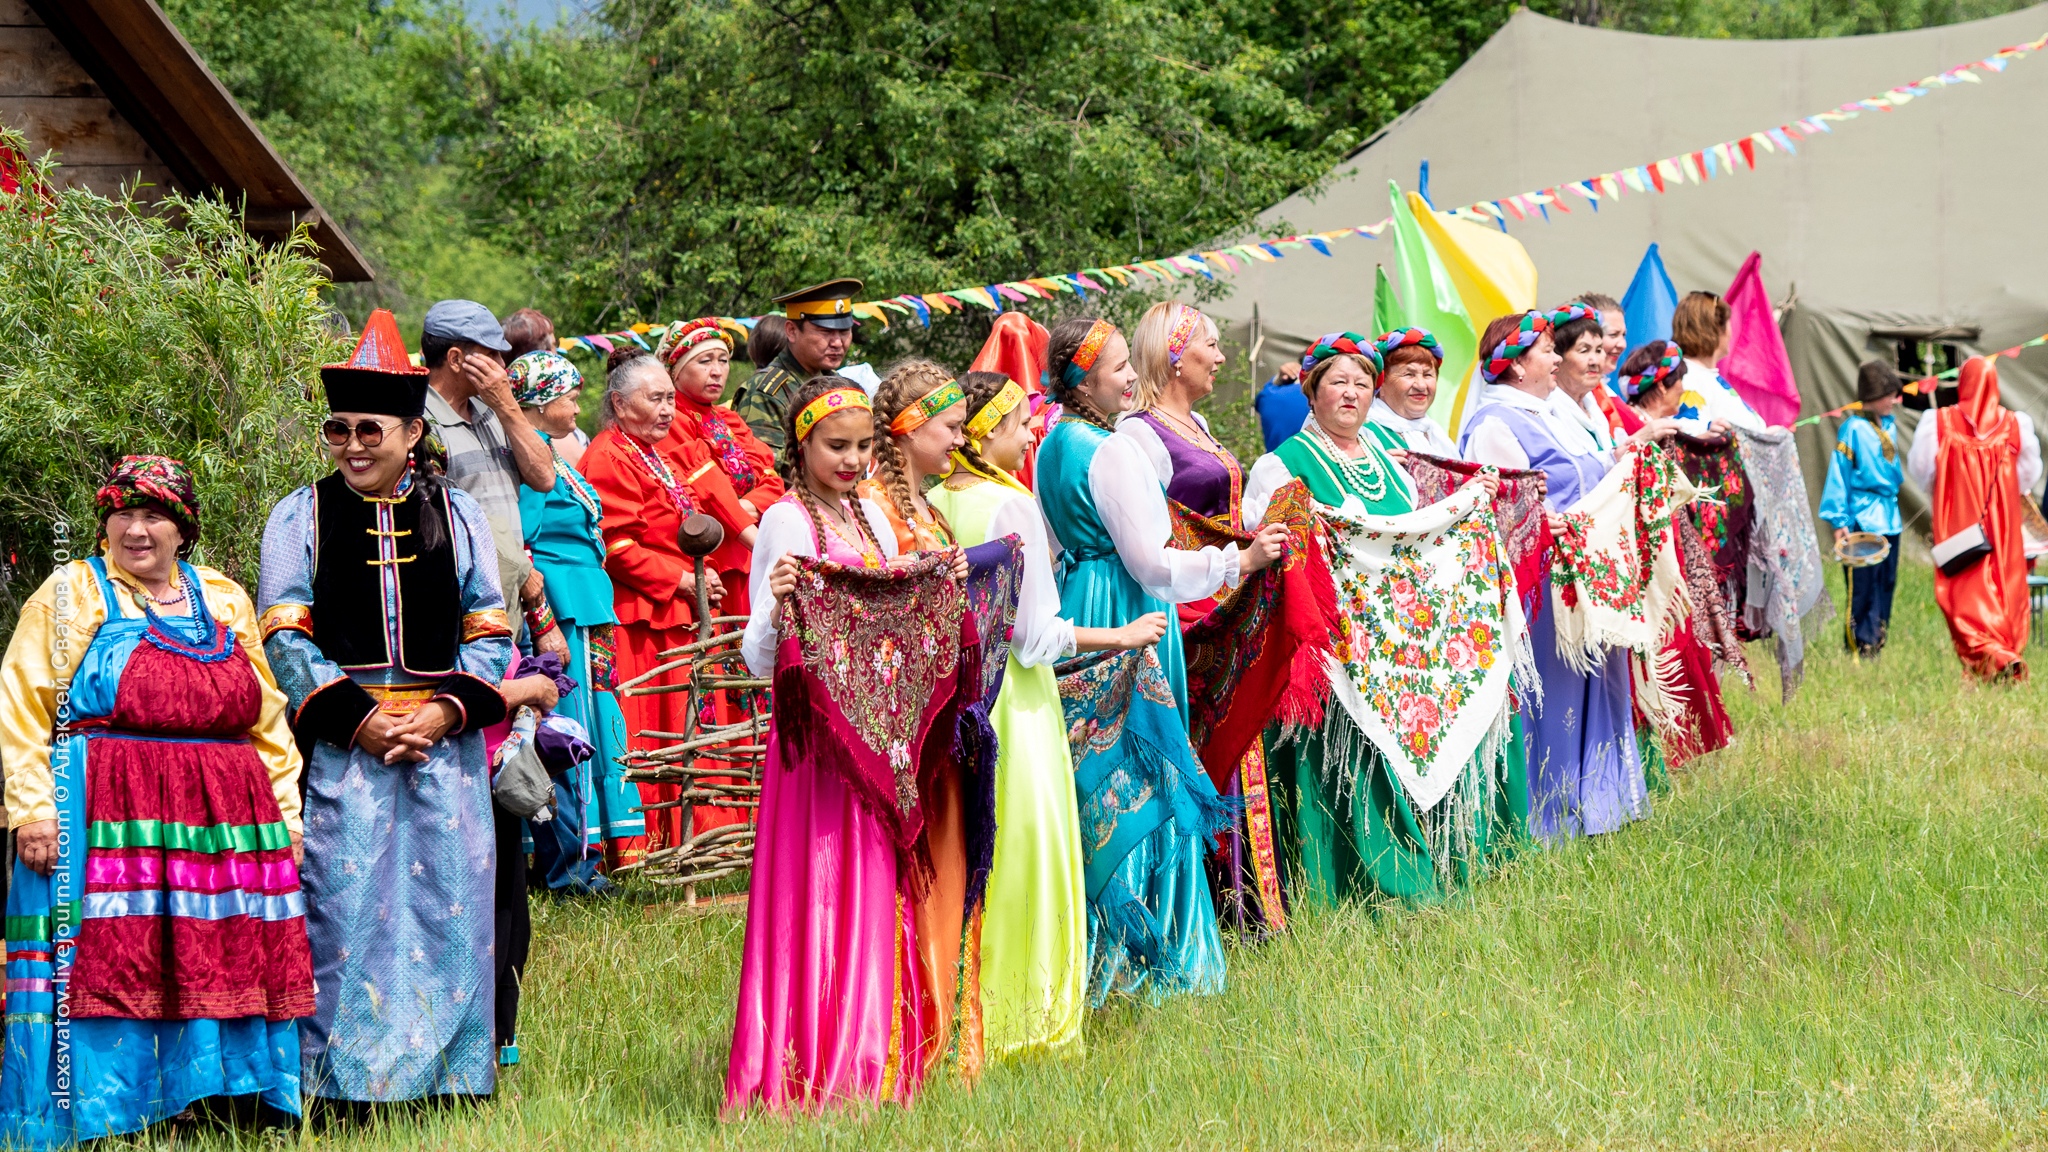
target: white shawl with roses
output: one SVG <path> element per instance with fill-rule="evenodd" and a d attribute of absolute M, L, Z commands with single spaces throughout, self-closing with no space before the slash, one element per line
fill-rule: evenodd
<path fill-rule="evenodd" d="M 1338 602 L 1338 637 L 1328 667 L 1334 697 L 1383 756 L 1419 814 L 1431 810 L 1456 786 L 1466 765 L 1489 739 L 1503 739 L 1511 716 L 1510 676 L 1517 663 L 1526 660 L 1526 627 L 1500 545 L 1494 514 L 1480 484 L 1470 482 L 1442 501 L 1402 515 L 1350 517 L 1319 505 Z"/>
<path fill-rule="evenodd" d="M 1558 655 L 1574 668 L 1585 673 L 1598 666 L 1612 648 L 1628 648 L 1644 658 L 1633 663 L 1637 706 L 1658 726 L 1669 729 L 1678 723 L 1681 705 L 1676 693 L 1684 673 L 1676 649 L 1663 646 L 1671 631 L 1691 613 L 1672 517 L 1700 494 L 1668 450 L 1657 444 L 1629 444 L 1620 449 L 1614 467 L 1563 515 L 1564 529 L 1554 535 L 1551 559 L 1551 609 L 1555 614 Z"/>

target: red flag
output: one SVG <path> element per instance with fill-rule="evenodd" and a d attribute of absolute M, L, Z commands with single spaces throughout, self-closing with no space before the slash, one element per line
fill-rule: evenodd
<path fill-rule="evenodd" d="M 1648 165 L 1648 172 L 1657 191 L 1662 194 L 1666 189 L 1663 176 L 1660 170 L 1660 162 Z"/>
<path fill-rule="evenodd" d="M 1738 143 L 1741 152 L 1749 169 L 1754 170 L 1756 164 L 1755 159 L 1755 149 L 1753 139 L 1744 136 Z"/>

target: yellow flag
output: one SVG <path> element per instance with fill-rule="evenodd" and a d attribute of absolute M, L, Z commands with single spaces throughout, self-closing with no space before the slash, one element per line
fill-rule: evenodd
<path fill-rule="evenodd" d="M 1416 192 L 1407 192 L 1408 205 L 1422 231 L 1435 250 L 1458 293 L 1476 334 L 1496 317 L 1528 311 L 1537 306 L 1538 274 L 1532 259 L 1520 242 L 1507 233 L 1431 210 Z M 1471 380 L 1441 381 L 1440 388 L 1456 389 L 1444 423 L 1454 437 L 1477 400 Z"/>

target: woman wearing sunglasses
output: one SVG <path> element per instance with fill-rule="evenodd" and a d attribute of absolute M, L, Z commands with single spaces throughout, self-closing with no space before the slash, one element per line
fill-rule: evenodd
<path fill-rule="evenodd" d="M 494 952 L 507 950 L 493 927 L 496 846 L 483 730 L 521 703 L 553 706 L 555 686 L 543 676 L 502 684 L 514 648 L 489 525 L 475 500 L 419 465 L 427 373 L 409 364 L 392 315 L 374 311 L 349 362 L 321 369 L 332 414 L 319 433 L 336 472 L 289 495 L 273 510 L 264 536 L 258 599 L 264 647 L 286 699 L 299 750 L 304 754 L 305 861 L 302 874 L 317 990 L 313 1014 L 301 1027 L 306 1093 L 332 1101 L 383 1102 L 443 1095 L 488 1095 L 494 1088 Z"/>

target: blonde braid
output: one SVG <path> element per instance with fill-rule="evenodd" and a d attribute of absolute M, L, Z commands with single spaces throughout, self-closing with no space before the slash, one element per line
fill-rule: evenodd
<path fill-rule="evenodd" d="M 877 474 L 889 498 L 905 525 L 916 525 L 918 518 L 907 462 L 894 435 L 888 431 L 888 425 L 913 403 L 954 377 L 943 368 L 930 360 L 910 359 L 892 366 L 876 393 L 874 404 L 876 427 L 875 457 Z M 929 506 L 932 516 L 950 539 L 954 533 L 937 506 Z"/>

